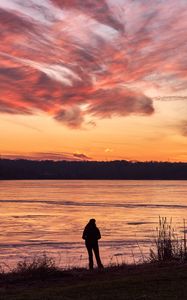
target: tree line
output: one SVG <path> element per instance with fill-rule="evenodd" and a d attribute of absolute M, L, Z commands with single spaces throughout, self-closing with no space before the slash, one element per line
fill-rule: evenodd
<path fill-rule="evenodd" d="M 153 162 L 155 161 L 146 162 L 118 161 L 120 160 L 114 161 L 53 161 L 49 160 L 43 161 L 37 161 L 21 159 L 14 160 L 6 159 L 0 159 L 0 180 L 11 179 L 130 179 L 134 180 L 145 179 L 145 180 L 152 179 L 183 180 L 187 179 L 187 163 L 181 162 L 172 163 L 170 162 Z"/>

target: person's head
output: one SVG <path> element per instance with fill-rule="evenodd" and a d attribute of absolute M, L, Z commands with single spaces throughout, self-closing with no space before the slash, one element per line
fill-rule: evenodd
<path fill-rule="evenodd" d="M 96 224 L 96 220 L 92 218 L 93 219 L 90 219 L 88 224 L 92 226 L 95 226 Z"/>

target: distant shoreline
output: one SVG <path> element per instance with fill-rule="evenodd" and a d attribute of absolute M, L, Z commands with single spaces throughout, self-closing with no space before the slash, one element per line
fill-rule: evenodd
<path fill-rule="evenodd" d="M 187 180 L 187 163 L 183 162 L 146 162 L 116 161 L 50 161 L 38 161 L 19 159 L 20 160 L 0 159 L 0 180 Z"/>
<path fill-rule="evenodd" d="M 187 179 L 159 179 L 161 178 L 155 179 L 151 179 L 153 178 L 147 179 L 104 179 L 106 178 L 98 179 L 91 179 L 87 178 L 83 179 L 75 178 L 74 179 L 64 178 L 60 179 L 62 178 L 53 179 L 55 178 L 27 178 L 15 179 L 13 178 L 9 179 L 3 178 L 5 179 L 0 178 L 0 182 L 3 181 L 35 181 L 33 180 L 40 181 L 60 181 L 187 181 Z"/>
<path fill-rule="evenodd" d="M 78 179 L 80 178 L 55 178 L 57 179 L 51 178 L 14 178 L 0 178 L 0 182 L 7 181 L 41 181 L 45 182 L 50 181 L 87 181 L 151 181 L 172 181 L 187 181 L 187 179 L 167 179 L 163 179 L 159 178 L 155 179 L 156 178 L 144 179 L 122 179 L 124 178 L 118 179 L 110 179 L 100 178 L 96 179 L 84 178 Z"/>

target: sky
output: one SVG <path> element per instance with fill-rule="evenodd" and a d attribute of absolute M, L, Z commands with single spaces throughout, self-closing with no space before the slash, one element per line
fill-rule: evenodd
<path fill-rule="evenodd" d="M 41 0 L 0 0 L 0 153 L 1 157 L 11 158 L 84 160 L 104 160 L 175 161 L 187 161 L 187 0 Z"/>

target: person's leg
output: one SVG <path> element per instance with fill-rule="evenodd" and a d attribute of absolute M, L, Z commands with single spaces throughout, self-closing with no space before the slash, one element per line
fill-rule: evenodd
<path fill-rule="evenodd" d="M 89 262 L 89 269 L 93 269 L 93 259 L 92 246 L 87 243 L 86 246 L 88 252 Z"/>
<path fill-rule="evenodd" d="M 99 249 L 98 242 L 96 242 L 95 244 L 94 242 L 93 249 L 95 256 L 97 262 L 98 268 L 103 268 L 103 265 L 100 258 Z"/>

